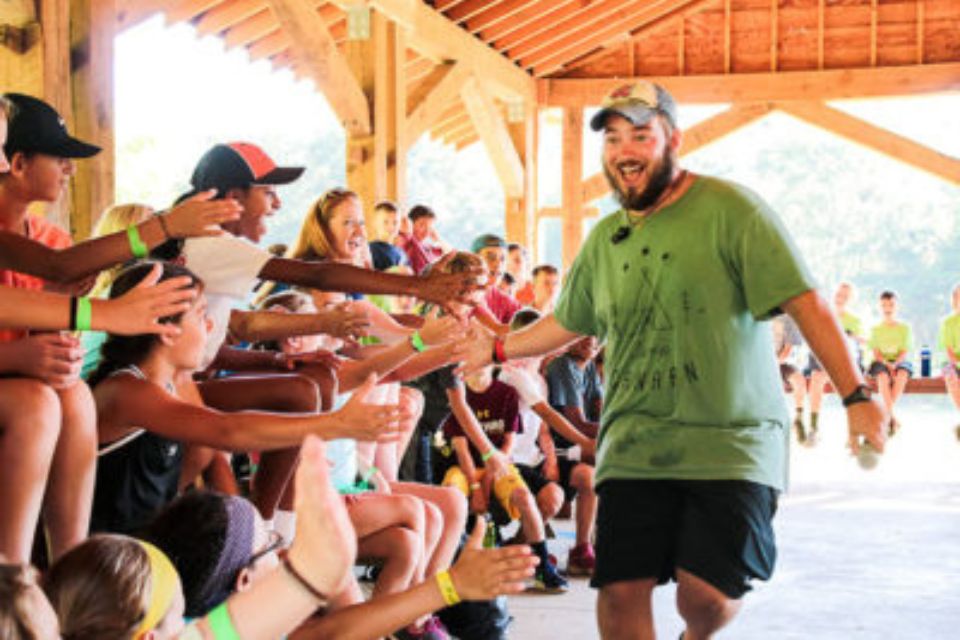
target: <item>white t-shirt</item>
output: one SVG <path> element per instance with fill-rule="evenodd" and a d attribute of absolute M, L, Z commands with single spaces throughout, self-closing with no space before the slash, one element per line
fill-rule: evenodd
<path fill-rule="evenodd" d="M 538 438 L 542 420 L 539 416 L 521 396 L 519 404 L 519 412 L 523 426 L 523 431 L 515 435 L 511 458 L 514 463 L 530 466 L 538 466 L 544 457 L 538 443 Z M 522 370 L 505 370 L 501 375 L 501 381 L 510 384 L 513 377 L 524 377 L 527 382 L 540 390 L 542 397 L 546 395 L 546 383 L 540 375 L 532 375 Z"/>
<path fill-rule="evenodd" d="M 244 238 L 226 233 L 220 236 L 188 239 L 185 243 L 183 253 L 186 266 L 204 282 L 204 292 L 208 302 L 208 313 L 213 325 L 206 347 L 202 367 L 208 366 L 214 359 L 227 334 L 231 310 L 240 307 L 244 307 L 257 282 L 257 276 L 273 255 Z"/>

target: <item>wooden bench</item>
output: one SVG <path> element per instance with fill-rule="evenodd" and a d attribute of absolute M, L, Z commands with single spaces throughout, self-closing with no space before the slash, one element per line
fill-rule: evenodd
<path fill-rule="evenodd" d="M 941 394 L 946 393 L 946 387 L 943 377 L 938 377 L 922 378 L 916 377 L 908 380 L 904 393 L 917 394 Z M 867 382 L 876 393 L 877 390 L 876 383 L 874 378 L 867 376 L 866 378 Z M 835 393 L 831 383 L 827 382 L 824 387 L 824 393 Z M 784 386 L 786 392 L 792 392 L 792 387 L 785 381 Z M 805 378 L 809 384 L 809 378 Z"/>

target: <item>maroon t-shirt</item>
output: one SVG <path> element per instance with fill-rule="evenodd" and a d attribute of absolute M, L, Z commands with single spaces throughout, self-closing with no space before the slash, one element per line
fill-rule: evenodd
<path fill-rule="evenodd" d="M 498 321 L 504 324 L 509 324 L 515 313 L 521 309 L 522 305 L 513 298 L 497 289 L 496 287 L 492 287 L 486 292 L 485 301 L 487 307 Z"/>
<path fill-rule="evenodd" d="M 523 426 L 519 411 L 519 396 L 514 388 L 495 379 L 486 391 L 477 394 L 465 385 L 467 403 L 488 438 L 495 447 L 501 448 L 507 433 L 522 433 Z M 466 435 L 461 425 L 451 412 L 443 424 L 444 437 L 449 441 L 454 437 Z M 476 464 L 481 465 L 480 456 L 471 442 L 470 449 Z"/>

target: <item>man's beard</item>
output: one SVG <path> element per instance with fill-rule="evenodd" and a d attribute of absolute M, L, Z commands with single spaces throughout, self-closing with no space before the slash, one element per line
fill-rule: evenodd
<path fill-rule="evenodd" d="M 604 163 L 603 171 L 608 182 L 615 192 L 617 200 L 624 209 L 631 211 L 643 211 L 656 204 L 671 184 L 675 167 L 675 158 L 673 153 L 666 151 L 659 164 L 649 176 L 647 184 L 639 193 L 629 190 L 625 192 L 621 189 L 620 183 Z"/>

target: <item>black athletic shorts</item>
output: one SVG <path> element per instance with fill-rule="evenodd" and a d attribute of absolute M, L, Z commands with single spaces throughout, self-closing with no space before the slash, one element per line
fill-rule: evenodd
<path fill-rule="evenodd" d="M 535 467 L 519 464 L 515 465 L 528 487 L 535 496 L 539 495 L 540 490 L 550 483 L 543 474 L 543 461 Z M 577 496 L 577 490 L 571 484 L 571 476 L 573 468 L 581 462 L 558 456 L 559 486 L 563 489 L 565 501 L 571 501 Z"/>
<path fill-rule="evenodd" d="M 626 480 L 607 480 L 597 488 L 599 499 L 596 532 L 596 565 L 591 584 L 595 589 L 619 581 L 655 578 L 660 585 L 676 578 L 676 569 L 682 569 L 702 579 L 733 599 L 738 599 L 750 590 L 750 579 L 768 580 L 772 573 L 777 555 L 772 520 L 777 508 L 778 492 L 770 487 L 746 481 Z"/>
<path fill-rule="evenodd" d="M 885 373 L 889 375 L 889 371 L 885 363 L 878 361 L 874 361 L 871 365 L 868 372 L 870 375 L 875 377 Z M 913 377 L 913 364 L 909 361 L 904 361 L 899 363 L 895 367 L 895 371 L 905 370 L 909 379 Z"/>

